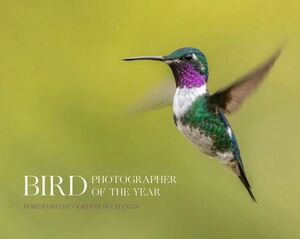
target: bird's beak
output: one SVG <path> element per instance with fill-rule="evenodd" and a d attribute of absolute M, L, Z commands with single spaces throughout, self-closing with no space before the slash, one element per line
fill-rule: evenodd
<path fill-rule="evenodd" d="M 166 60 L 165 57 L 161 56 L 141 56 L 137 57 L 132 57 L 124 58 L 121 60 L 127 61 L 142 60 L 151 60 L 160 61 L 164 61 Z"/>

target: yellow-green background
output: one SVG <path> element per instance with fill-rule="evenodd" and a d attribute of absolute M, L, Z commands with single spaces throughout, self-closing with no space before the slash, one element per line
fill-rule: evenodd
<path fill-rule="evenodd" d="M 264 238 L 300 238 L 300 175 L 299 139 L 300 127 L 299 95 L 300 91 L 299 65 L 300 45 L 300 0 L 274 0 L 164 1 L 91 1 L 65 0 L 41 1 L 1 0 L 0 5 L 0 205 L 0 238 L 105 238 L 109 239 L 126 238 L 135 239 Z M 122 116 L 121 112 L 158 81 L 172 75 L 167 66 L 156 62 L 121 63 L 120 58 L 127 56 L 165 54 L 179 47 L 192 46 L 199 48 L 207 55 L 210 69 L 209 88 L 213 91 L 233 80 L 268 57 L 283 41 L 287 42 L 282 55 L 263 86 L 242 108 L 237 115 L 229 118 L 238 138 L 248 176 L 259 204 L 253 204 L 235 175 L 213 160 L 202 154 L 179 134 L 173 124 L 171 108 L 165 109 L 130 118 Z M 142 175 L 169 174 L 177 176 L 177 185 L 163 187 L 161 198 L 119 199 L 123 202 L 138 202 L 141 208 L 137 210 L 23 210 L 23 202 L 100 202 L 104 200 L 87 196 L 74 199 L 60 198 L 24 198 L 23 193 L 23 175 L 64 175 L 77 174 L 85 176 L 107 174 L 135 174 Z M 107 197 L 108 202 L 117 201 Z"/>

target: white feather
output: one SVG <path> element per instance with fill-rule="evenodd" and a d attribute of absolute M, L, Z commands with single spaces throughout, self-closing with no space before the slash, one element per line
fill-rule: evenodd
<path fill-rule="evenodd" d="M 179 86 L 176 90 L 175 95 L 173 101 L 173 112 L 176 118 L 179 118 L 184 115 L 196 98 L 207 93 L 207 89 L 206 84 L 205 84 L 200 87 L 186 88 L 187 87 L 180 88 Z"/>

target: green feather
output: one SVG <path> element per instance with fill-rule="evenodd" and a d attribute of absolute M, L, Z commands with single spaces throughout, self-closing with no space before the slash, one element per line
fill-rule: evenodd
<path fill-rule="evenodd" d="M 224 152 L 231 151 L 232 147 L 232 141 L 227 131 L 227 127 L 219 116 L 219 115 L 214 112 L 212 112 L 208 106 L 207 101 L 207 96 L 201 96 L 193 103 L 189 109 L 181 119 L 183 125 L 188 125 L 193 128 L 200 130 L 204 132 L 206 136 L 208 136 L 213 139 L 213 145 L 215 150 L 220 152 Z"/>

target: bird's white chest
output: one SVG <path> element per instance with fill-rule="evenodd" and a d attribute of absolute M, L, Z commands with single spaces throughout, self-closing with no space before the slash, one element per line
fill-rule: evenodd
<path fill-rule="evenodd" d="M 192 104 L 198 97 L 203 95 L 207 93 L 207 91 L 206 84 L 199 87 L 188 88 L 184 87 L 182 88 L 178 87 L 176 90 L 173 101 L 173 112 L 175 117 L 178 118 L 182 117 L 186 112 Z"/>
<path fill-rule="evenodd" d="M 200 87 L 190 88 L 177 88 L 176 91 L 173 102 L 173 111 L 174 115 L 177 120 L 177 127 L 180 132 L 189 140 L 194 144 L 204 153 L 209 155 L 214 156 L 213 147 L 213 140 L 208 136 L 200 129 L 192 128 L 189 124 L 183 125 L 180 119 L 187 111 L 198 97 L 202 96 L 207 93 L 206 85 Z"/>

